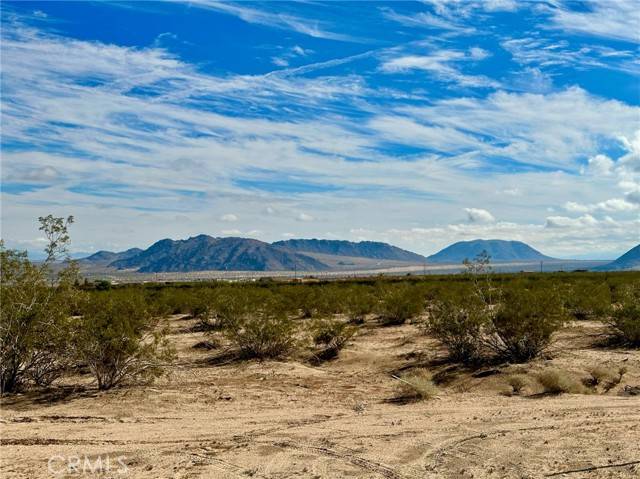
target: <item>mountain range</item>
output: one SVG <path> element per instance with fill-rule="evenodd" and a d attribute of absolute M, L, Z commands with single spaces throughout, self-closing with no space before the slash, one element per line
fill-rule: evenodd
<path fill-rule="evenodd" d="M 259 240 L 233 237 L 215 238 L 204 234 L 184 240 L 165 239 L 155 243 L 147 249 L 131 256 L 119 258 L 109 263 L 109 266 L 119 269 L 135 269 L 140 272 L 181 272 L 215 270 L 259 271 L 284 270 L 325 270 L 327 266 L 312 257 L 278 248 Z"/>
<path fill-rule="evenodd" d="M 639 244 L 612 262 L 595 268 L 593 270 L 604 271 L 611 271 L 634 270 L 640 270 L 640 244 Z"/>
<path fill-rule="evenodd" d="M 520 241 L 489 240 L 478 240 L 457 242 L 428 257 L 411 252 L 386 243 L 369 241 L 353 242 L 338 240 L 294 239 L 269 243 L 253 239 L 234 237 L 215 238 L 205 234 L 182 240 L 162 239 L 144 250 L 135 247 L 122 252 L 100 251 L 82 260 L 83 264 L 142 272 L 239 271 L 321 271 L 346 268 L 377 269 L 402 265 L 431 263 L 458 265 L 466 259 L 472 259 L 485 250 L 494 263 L 551 261 L 555 260 Z M 613 262 L 595 269 L 609 270 L 640 269 L 640 244 Z"/>
<path fill-rule="evenodd" d="M 435 254 L 427 257 L 427 261 L 431 263 L 460 263 L 466 259 L 472 260 L 485 250 L 490 256 L 492 261 L 502 262 L 539 261 L 546 261 L 554 259 L 541 253 L 523 242 L 517 241 L 493 240 L 482 240 L 477 240 L 456 242 Z"/>

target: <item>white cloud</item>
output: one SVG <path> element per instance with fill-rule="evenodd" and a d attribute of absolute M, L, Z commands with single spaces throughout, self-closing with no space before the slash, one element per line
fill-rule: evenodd
<path fill-rule="evenodd" d="M 220 217 L 221 222 L 222 221 L 227 222 L 234 222 L 238 221 L 238 217 L 234 214 L 225 214 Z"/>
<path fill-rule="evenodd" d="M 573 218 L 562 216 L 555 216 L 547 217 L 545 227 L 550 228 L 563 228 L 580 229 L 584 227 L 594 226 L 598 224 L 598 222 L 593 216 L 586 214 L 582 216 L 577 218 Z"/>
<path fill-rule="evenodd" d="M 435 102 L 434 106 L 422 107 L 406 107 L 398 110 L 418 121 L 428 123 L 433 127 L 452 128 L 465 137 L 465 142 L 475 142 L 479 151 L 495 156 L 503 156 L 514 161 L 541 166 L 578 170 L 580 156 L 592 156 L 602 141 L 618 141 L 623 144 L 636 136 L 640 108 L 614 100 L 606 100 L 592 96 L 580 88 L 575 87 L 547 95 L 540 94 L 496 92 L 484 99 L 470 98 L 460 98 Z M 482 140 L 473 137 L 478 134 Z"/>
<path fill-rule="evenodd" d="M 487 223 L 494 222 L 495 220 L 494 216 L 488 211 L 484 209 L 472 208 L 465 208 L 468 217 L 468 221 L 474 223 Z"/>
<path fill-rule="evenodd" d="M 414 70 L 429 72 L 442 81 L 453 82 L 465 87 L 485 87 L 496 88 L 500 86 L 499 82 L 482 75 L 469 75 L 462 72 L 459 63 L 482 59 L 488 57 L 488 52 L 475 46 L 467 53 L 455 50 L 438 50 L 426 55 L 404 55 L 384 59 L 380 66 L 381 71 L 388 73 L 402 73 Z"/>
<path fill-rule="evenodd" d="M 346 41 L 361 41 L 350 36 L 329 31 L 321 22 L 315 19 L 307 19 L 281 12 L 274 13 L 264 10 L 215 1 L 209 0 L 190 0 L 189 4 L 193 6 L 217 11 L 238 17 L 248 23 L 258 24 L 280 29 L 290 30 L 313 37 L 335 40 Z"/>
<path fill-rule="evenodd" d="M 469 51 L 470 58 L 474 59 L 475 60 L 482 60 L 490 56 L 490 52 L 486 50 L 479 47 L 472 47 Z"/>
<path fill-rule="evenodd" d="M 640 9 L 636 0 L 586 0 L 586 7 L 579 10 L 572 10 L 569 3 L 560 0 L 551 6 L 546 6 L 540 9 L 547 11 L 551 18 L 551 27 L 578 33 L 626 41 L 636 44 L 640 41 Z"/>
<path fill-rule="evenodd" d="M 608 176 L 612 174 L 614 166 L 614 161 L 607 156 L 602 154 L 598 154 L 588 160 L 588 172 L 597 175 Z"/>

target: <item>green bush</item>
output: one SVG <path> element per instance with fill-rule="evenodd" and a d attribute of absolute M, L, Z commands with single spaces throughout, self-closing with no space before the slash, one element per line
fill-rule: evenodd
<path fill-rule="evenodd" d="M 287 354 L 296 346 L 296 324 L 289 317 L 281 302 L 274 298 L 268 298 L 261 301 L 256 301 L 257 298 L 252 298 L 251 307 L 233 308 L 233 314 L 228 314 L 230 310 L 228 310 L 222 328 L 223 334 L 228 339 L 238 348 L 242 357 L 249 358 L 276 358 Z"/>
<path fill-rule="evenodd" d="M 53 262 L 65 255 L 68 241 L 67 226 L 73 222 L 73 218 L 62 219 L 50 216 L 39 219 L 41 225 L 40 229 L 48 239 L 47 258 L 42 264 L 36 265 L 29 260 L 26 253 L 5 249 L 4 244 L 0 239 L 0 393 L 16 392 L 31 382 L 45 387 L 62 375 L 71 362 L 69 339 L 72 331 L 70 317 L 77 303 L 79 292 L 74 286 L 78 282 L 76 264 L 70 262 L 56 275 L 49 269 Z"/>
<path fill-rule="evenodd" d="M 428 310 L 428 316 L 424 324 L 427 332 L 436 338 L 446 346 L 452 359 L 467 364 L 477 361 L 480 356 L 480 350 L 482 343 L 482 333 L 484 328 L 489 320 L 486 307 L 481 303 L 469 297 L 467 301 L 455 300 L 451 299 L 432 303 Z"/>
<path fill-rule="evenodd" d="M 174 352 L 166 339 L 166 330 L 159 327 L 159 320 L 152 316 L 142 296 L 132 291 L 125 291 L 114 293 L 93 295 L 83 306 L 81 318 L 77 320 L 77 329 L 74 339 L 76 354 L 79 360 L 88 366 L 97 381 L 99 390 L 109 389 L 126 382 L 152 379 L 163 373 L 163 364 L 172 358 Z"/>
<path fill-rule="evenodd" d="M 592 319 L 602 317 L 607 315 L 611 308 L 611 291 L 607 283 L 593 284 L 593 281 L 582 280 L 570 286 L 566 294 L 565 306 L 570 314 L 577 320 L 581 320 Z"/>
<path fill-rule="evenodd" d="M 342 299 L 344 306 L 344 311 L 351 322 L 356 324 L 360 324 L 365 321 L 366 316 L 374 311 L 376 303 L 375 297 L 367 286 L 348 286 L 344 285 L 345 291 Z"/>
<path fill-rule="evenodd" d="M 518 363 L 528 361 L 539 356 L 551 343 L 553 334 L 563 326 L 566 316 L 558 294 L 555 288 L 542 285 L 516 284 L 504 291 L 502 300 L 493 313 L 488 328 L 488 335 L 484 343 L 503 359 Z"/>
<path fill-rule="evenodd" d="M 355 334 L 356 329 L 348 323 L 333 319 L 317 320 L 312 327 L 312 339 L 315 345 L 323 347 L 316 356 L 323 360 L 331 359 L 337 356 L 339 352 Z"/>
<path fill-rule="evenodd" d="M 610 327 L 611 335 L 615 341 L 634 347 L 640 347 L 640 283 L 623 288 L 619 296 L 619 301 L 614 307 L 611 312 L 611 316 L 607 321 Z"/>
<path fill-rule="evenodd" d="M 421 293 L 415 286 L 404 283 L 393 283 L 386 284 L 379 288 L 380 299 L 378 305 L 378 318 L 381 323 L 385 325 L 399 325 L 414 317 L 418 316 L 423 310 L 424 306 L 424 299 Z"/>

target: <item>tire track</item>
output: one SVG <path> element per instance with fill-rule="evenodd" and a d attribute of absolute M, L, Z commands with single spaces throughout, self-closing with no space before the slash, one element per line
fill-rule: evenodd
<path fill-rule="evenodd" d="M 269 444 L 286 449 L 293 449 L 322 455 L 342 460 L 348 462 L 361 468 L 378 474 L 388 479 L 406 479 L 413 476 L 407 476 L 400 473 L 391 467 L 385 464 L 363 458 L 352 453 L 351 451 L 347 452 L 343 452 L 327 447 L 301 443 L 290 441 L 278 441 Z"/>

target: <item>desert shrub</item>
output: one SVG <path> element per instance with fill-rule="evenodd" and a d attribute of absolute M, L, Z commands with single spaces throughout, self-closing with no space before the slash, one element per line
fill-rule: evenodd
<path fill-rule="evenodd" d="M 565 306 L 570 314 L 577 320 L 583 320 L 596 318 L 605 316 L 611 308 L 611 291 L 607 283 L 594 284 L 590 281 L 584 280 L 571 285 L 566 294 Z"/>
<path fill-rule="evenodd" d="M 265 304 L 275 305 L 275 301 L 273 293 L 267 289 L 247 286 L 238 287 L 230 286 L 226 286 L 216 289 L 211 298 L 210 309 L 210 317 L 209 321 L 218 329 L 223 329 L 228 325 L 234 324 L 256 311 L 263 309 Z M 280 306 L 285 309 L 284 302 L 279 302 Z"/>
<path fill-rule="evenodd" d="M 578 394 L 584 392 L 583 386 L 577 381 L 570 376 L 567 372 L 557 369 L 548 368 L 544 370 L 537 375 L 537 380 L 542 386 L 544 392 L 549 394 L 572 393 Z"/>
<path fill-rule="evenodd" d="M 439 392 L 430 375 L 425 369 L 417 369 L 401 375 L 400 377 L 394 377 L 398 382 L 398 396 L 402 399 L 410 399 L 427 400 L 435 398 Z"/>
<path fill-rule="evenodd" d="M 616 341 L 625 344 L 635 347 L 640 347 L 640 283 L 633 285 L 628 285 L 620 290 L 619 301 L 612 309 L 611 314 L 607 321 L 610 328 L 612 338 Z"/>
<path fill-rule="evenodd" d="M 337 356 L 340 351 L 354 335 L 356 331 L 354 327 L 347 323 L 333 319 L 317 320 L 312 327 L 312 339 L 315 345 L 322 347 L 321 351 L 315 355 L 320 359 L 324 360 L 331 359 Z"/>
<path fill-rule="evenodd" d="M 366 316 L 374 311 L 376 302 L 375 296 L 372 293 L 367 287 L 360 286 L 352 286 L 346 288 L 342 299 L 344 304 L 344 310 L 350 322 L 357 324 L 361 324 L 365 320 Z"/>
<path fill-rule="evenodd" d="M 495 308 L 489 324 L 486 345 L 502 358 L 514 362 L 526 362 L 540 355 L 551 343 L 553 334 L 562 327 L 566 316 L 557 291 L 553 288 L 541 285 L 532 286 L 525 284 L 518 284 L 504 291 L 501 303 Z"/>
<path fill-rule="evenodd" d="M 466 301 L 450 299 L 432 303 L 428 309 L 428 317 L 424 324 L 426 331 L 436 338 L 446 346 L 452 359 L 468 364 L 478 360 L 480 356 L 480 350 L 482 342 L 482 331 L 488 320 L 487 308 L 481 303 L 470 298 Z"/>
<path fill-rule="evenodd" d="M 237 346 L 242 357 L 249 358 L 273 358 L 283 356 L 290 352 L 296 345 L 296 325 L 288 316 L 286 310 L 276 298 L 269 298 L 259 302 L 252 298 L 251 308 L 246 308 L 242 310 L 235 310 L 233 315 L 227 315 L 224 322 L 222 331 L 225 337 Z"/>
<path fill-rule="evenodd" d="M 619 384 L 622 380 L 623 376 L 627 373 L 627 367 L 621 367 L 617 369 L 617 374 L 613 376 L 602 382 L 602 385 L 605 392 L 609 391 Z"/>
<path fill-rule="evenodd" d="M 339 299 L 330 291 L 321 285 L 315 285 L 302 284 L 284 287 L 280 290 L 278 295 L 282 303 L 287 305 L 287 309 L 293 314 L 305 319 L 326 316 L 333 314 L 338 307 Z"/>
<path fill-rule="evenodd" d="M 173 356 L 173 351 L 166 338 L 166 329 L 161 328 L 158 319 L 151 315 L 144 298 L 133 291 L 124 291 L 115 293 L 96 295 L 83 305 L 81 317 L 77 320 L 76 333 L 74 339 L 76 353 L 78 360 L 87 365 L 96 379 L 99 389 L 103 390 L 112 388 L 125 382 L 150 380 L 162 374 L 163 364 Z"/>
<path fill-rule="evenodd" d="M 386 284 L 379 288 L 380 300 L 378 304 L 378 318 L 381 323 L 385 325 L 399 325 L 420 314 L 423 310 L 424 304 L 424 300 L 418 289 L 414 286 L 404 283 L 397 283 L 393 284 Z"/>
<path fill-rule="evenodd" d="M 506 380 L 507 383 L 511 388 L 510 394 L 516 395 L 520 395 L 525 387 L 529 384 L 525 376 L 516 374 L 507 377 Z"/>
<path fill-rule="evenodd" d="M 47 258 L 42 264 L 36 265 L 29 260 L 26 253 L 6 249 L 0 240 L 0 348 L 0 393 L 17 392 L 29 382 L 44 386 L 48 385 L 62 374 L 70 363 L 69 337 L 72 331 L 70 317 L 79 297 L 79 292 L 74 286 L 77 281 L 77 270 L 73 262 L 67 262 L 65 267 L 56 275 L 49 269 L 53 262 L 65 254 L 68 241 L 67 226 L 73 222 L 73 218 L 63 219 L 49 216 L 39 219 L 41 225 L 40 229 L 48 239 Z"/>
<path fill-rule="evenodd" d="M 589 376 L 582 382 L 587 386 L 594 388 L 603 383 L 611 380 L 616 376 L 615 371 L 611 370 L 611 369 L 601 365 L 597 365 L 587 369 Z"/>

